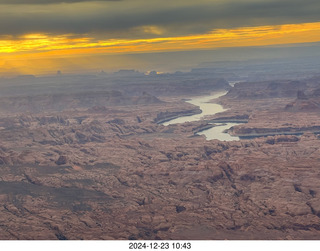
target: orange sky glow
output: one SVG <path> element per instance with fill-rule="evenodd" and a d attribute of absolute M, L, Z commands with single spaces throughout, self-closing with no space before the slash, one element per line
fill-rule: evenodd
<path fill-rule="evenodd" d="M 140 39 L 98 40 L 89 36 L 77 37 L 73 34 L 68 34 L 56 36 L 52 36 L 47 34 L 30 34 L 14 39 L 7 38 L 0 40 L 0 66 L 7 70 L 14 69 L 18 71 L 23 68 L 30 69 L 30 60 L 46 60 L 47 64 L 52 58 L 71 58 L 92 55 L 125 54 L 176 51 L 198 50 L 205 49 L 212 49 L 230 47 L 259 46 L 281 45 L 288 44 L 318 42 L 320 41 L 320 22 L 313 23 L 291 24 L 271 26 L 246 27 L 231 29 L 217 29 L 206 34 L 172 37 L 162 37 L 146 39 Z M 148 29 L 157 31 L 157 27 L 149 27 Z M 47 66 L 52 67 L 52 63 Z M 45 70 L 40 68 L 39 71 Z M 53 65 L 58 67 L 60 65 Z"/>

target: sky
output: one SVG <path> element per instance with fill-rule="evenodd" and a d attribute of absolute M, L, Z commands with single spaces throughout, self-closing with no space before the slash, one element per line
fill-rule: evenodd
<path fill-rule="evenodd" d="M 190 51 L 217 50 L 221 48 L 239 48 L 261 46 L 286 46 L 294 44 L 300 44 L 309 45 L 320 41 L 320 1 L 316 0 L 172 0 L 106 0 L 102 1 L 78 0 L 0 0 L 0 75 L 21 74 L 49 74 L 57 71 L 68 72 L 95 71 L 103 70 L 107 71 L 119 68 L 147 68 L 148 62 L 139 60 L 135 55 Z"/>

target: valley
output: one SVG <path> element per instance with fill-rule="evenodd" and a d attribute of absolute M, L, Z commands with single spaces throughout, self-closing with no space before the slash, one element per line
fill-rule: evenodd
<path fill-rule="evenodd" d="M 215 78 L 202 80 L 196 77 L 185 86 L 181 74 L 175 79 L 175 84 L 156 87 L 133 78 L 134 85 L 124 81 L 122 85 L 102 84 L 101 78 L 89 91 L 72 83 L 61 86 L 59 92 L 51 90 L 45 93 L 43 85 L 36 93 L 14 95 L 7 86 L 0 99 L 0 238 L 4 239 L 137 240 L 166 240 L 279 239 L 319 239 L 320 229 L 319 177 L 320 129 L 320 110 L 320 77 L 305 78 L 298 81 L 289 80 L 241 82 L 231 87 L 225 79 Z M 176 117 L 200 113 L 200 108 L 184 101 L 191 98 L 224 91 L 228 93 L 213 101 L 222 105 L 226 110 L 201 120 L 163 126 L 162 122 Z M 198 132 L 219 122 L 246 122 L 229 128 L 228 133 L 241 138 L 233 141 L 208 140 Z M 139 78 L 147 82 L 149 76 Z"/>

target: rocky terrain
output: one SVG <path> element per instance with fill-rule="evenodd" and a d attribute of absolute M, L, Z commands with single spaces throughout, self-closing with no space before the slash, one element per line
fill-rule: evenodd
<path fill-rule="evenodd" d="M 220 99 L 220 103 L 232 108 L 222 114 L 218 114 L 213 118 L 212 122 L 225 121 L 238 121 L 244 123 L 230 129 L 229 133 L 243 138 L 247 138 L 259 136 L 264 136 L 281 135 L 285 134 L 290 135 L 301 135 L 308 132 L 316 133 L 320 133 L 320 122 L 319 118 L 320 106 L 320 97 L 318 89 L 320 82 L 315 78 L 299 81 L 284 81 L 270 82 L 242 83 L 236 84 L 234 88 L 226 95 Z"/>
<path fill-rule="evenodd" d="M 89 92 L 88 97 L 81 92 L 74 94 L 22 97 L 1 97 L 0 135 L 0 239 L 84 239 L 88 240 L 183 239 L 320 239 L 319 167 L 320 139 L 315 133 L 320 126 L 318 105 L 319 79 L 315 78 L 297 82 L 283 81 L 276 83 L 259 82 L 238 84 L 219 100 L 228 110 L 210 119 L 233 119 L 244 120 L 248 123 L 230 129 L 235 134 L 251 134 L 254 129 L 255 133 L 290 128 L 291 132 L 299 128 L 303 135 L 279 135 L 226 142 L 215 140 L 207 141 L 204 136 L 195 136 L 194 132 L 207 125 L 204 121 L 165 126 L 160 124 L 161 120 L 189 113 L 199 113 L 197 107 L 182 101 L 188 92 L 156 97 L 152 94 L 143 93 L 130 96 L 124 91 Z M 213 88 L 209 91 L 222 90 Z"/>

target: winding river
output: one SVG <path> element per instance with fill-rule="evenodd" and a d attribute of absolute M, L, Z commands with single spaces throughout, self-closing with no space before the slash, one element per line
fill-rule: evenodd
<path fill-rule="evenodd" d="M 202 113 L 194 115 L 188 116 L 184 116 L 164 122 L 163 125 L 168 126 L 168 125 L 181 123 L 201 120 L 208 115 L 213 115 L 222 112 L 226 110 L 221 105 L 214 103 L 209 103 L 209 101 L 220 97 L 226 94 L 228 92 L 220 92 L 218 93 L 214 93 L 208 96 L 204 96 L 193 98 L 185 102 L 198 106 L 202 111 Z M 240 123 L 213 123 L 217 125 L 209 129 L 204 130 L 196 134 L 205 136 L 207 140 L 217 139 L 222 141 L 226 141 L 239 140 L 239 137 L 232 136 L 224 132 L 227 129 L 235 125 L 237 125 Z"/>

